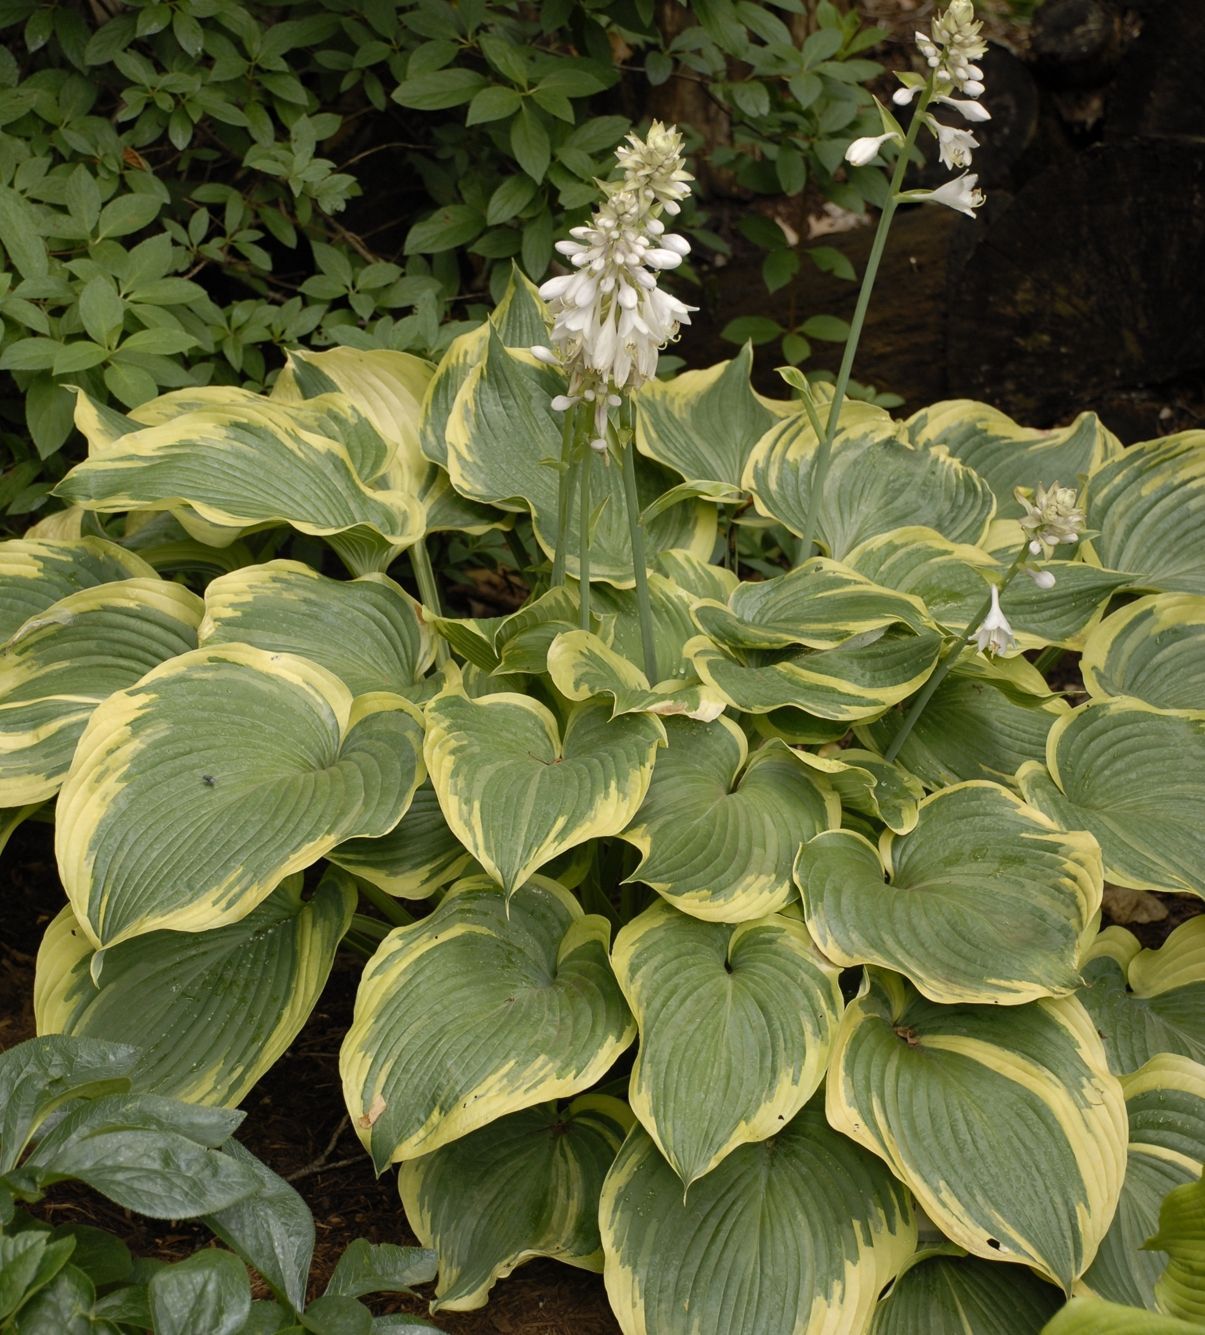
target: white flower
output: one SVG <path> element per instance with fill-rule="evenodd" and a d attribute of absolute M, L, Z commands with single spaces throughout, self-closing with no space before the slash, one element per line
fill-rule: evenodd
<path fill-rule="evenodd" d="M 1046 570 L 1035 569 L 1028 566 L 1021 567 L 1024 574 L 1028 576 L 1040 590 L 1046 591 L 1054 587 L 1056 581 L 1053 572 Z"/>
<path fill-rule="evenodd" d="M 964 173 L 932 191 L 917 190 L 904 193 L 899 198 L 913 201 L 937 203 L 954 209 L 971 217 L 975 216 L 974 210 L 982 205 L 986 198 L 983 192 L 977 188 L 978 175 Z"/>
<path fill-rule="evenodd" d="M 1047 554 L 1058 544 L 1074 544 L 1078 541 L 1086 525 L 1086 514 L 1079 506 L 1077 489 L 1060 487 L 1057 481 L 1048 488 L 1040 484 L 1035 492 L 1019 487 L 1013 492 L 1025 511 L 1019 522 L 1022 529 L 1030 539 L 1029 547 L 1032 555 Z"/>
<path fill-rule="evenodd" d="M 863 166 L 869 164 L 877 154 L 884 142 L 890 140 L 898 143 L 902 142 L 899 135 L 892 130 L 878 136 L 861 137 L 851 142 L 845 153 L 845 160 L 855 166 Z"/>
<path fill-rule="evenodd" d="M 990 112 L 976 101 L 955 99 L 947 95 L 938 94 L 932 99 L 942 104 L 952 107 L 968 121 L 980 123 L 991 119 Z"/>
<path fill-rule="evenodd" d="M 938 140 L 940 160 L 944 166 L 952 170 L 969 167 L 972 157 L 971 150 L 980 146 L 979 142 L 970 131 L 944 125 L 937 121 L 931 116 L 926 116 L 926 123 Z"/>
<path fill-rule="evenodd" d="M 991 588 L 991 608 L 976 632 L 977 649 L 982 653 L 1005 654 L 1015 647 L 1016 641 L 1010 624 L 1001 609 L 998 590 L 994 584 Z"/>
<path fill-rule="evenodd" d="M 894 92 L 892 98 L 893 103 L 898 106 L 905 106 L 911 103 L 921 90 L 922 85 L 918 84 L 917 85 L 901 87 Z"/>

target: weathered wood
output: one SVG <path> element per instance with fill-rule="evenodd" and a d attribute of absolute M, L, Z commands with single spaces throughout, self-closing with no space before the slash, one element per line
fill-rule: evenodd
<path fill-rule="evenodd" d="M 947 323 L 948 391 L 985 399 L 1038 426 L 1065 416 L 1072 405 L 1097 408 L 1106 403 L 1139 405 L 1133 429 L 1157 435 L 1158 421 L 1150 422 L 1151 398 L 1134 392 L 1205 374 L 1205 227 L 1205 145 L 1151 141 L 1101 146 L 1048 170 L 1027 184 L 981 235 L 958 280 Z"/>
<path fill-rule="evenodd" d="M 1045 83 L 1054 88 L 1086 88 L 1099 86 L 1108 79 L 1118 64 L 1122 48 L 1122 26 L 1120 13 L 1105 0 L 1047 0 L 1034 15 L 1031 33 L 1031 49 L 1033 60 Z"/>
<path fill-rule="evenodd" d="M 1141 17 L 1141 31 L 1127 50 L 1119 68 L 1107 107 L 1106 135 L 1113 140 L 1134 136 L 1183 136 L 1200 139 L 1205 136 L 1205 78 L 1202 71 L 1205 58 L 1205 0 L 1167 0 Z"/>

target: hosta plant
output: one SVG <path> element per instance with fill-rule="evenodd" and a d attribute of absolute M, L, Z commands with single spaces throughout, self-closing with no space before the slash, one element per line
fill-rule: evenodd
<path fill-rule="evenodd" d="M 1178 1314 L 1202 1280 L 1192 1243 L 1145 1250 L 1169 1193 L 1198 1179 L 1205 1153 L 1205 917 L 1189 918 L 1156 950 L 1100 920 L 1104 884 L 1202 896 L 1205 864 L 1205 432 L 1123 446 L 1090 412 L 1057 431 L 1030 430 L 977 402 L 942 402 L 903 419 L 844 397 L 852 351 L 832 392 L 791 374 L 781 400 L 751 390 L 749 357 L 657 381 L 654 348 L 688 312 L 657 286 L 683 247 L 665 228 L 686 185 L 669 130 L 631 143 L 594 219 L 561 248 L 574 270 L 539 293 L 518 276 L 490 321 L 455 341 L 437 367 L 397 351 L 296 352 L 269 397 L 231 389 L 181 390 L 122 415 L 77 399 L 91 454 L 58 488 L 70 508 L 0 550 L 2 796 L 11 826 L 55 797 L 55 849 L 67 898 L 39 952 L 36 1009 L 40 1030 L 143 1044 L 134 1089 L 233 1106 L 301 1028 L 341 944 L 368 957 L 341 1060 L 347 1110 L 379 1173 L 394 1168 L 409 1226 L 440 1258 L 435 1308 L 474 1308 L 523 1260 L 540 1254 L 601 1272 L 622 1330 L 663 1335 L 975 1329 L 1031 1335 L 1075 1296 L 1058 1321 L 1103 1320 L 1113 1305 Z M 904 163 L 933 101 L 976 107 L 975 29 L 958 0 L 937 25 L 912 127 L 883 122 Z M 522 604 L 485 606 L 491 565 L 506 565 Z"/>

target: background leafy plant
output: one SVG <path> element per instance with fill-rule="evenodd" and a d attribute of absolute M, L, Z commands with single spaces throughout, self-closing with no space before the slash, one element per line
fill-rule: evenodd
<path fill-rule="evenodd" d="M 841 172 L 840 149 L 870 105 L 863 85 L 879 68 L 861 55 L 881 34 L 831 5 L 710 3 L 673 35 L 659 29 L 652 0 L 526 5 L 393 0 L 303 0 L 286 11 L 258 0 L 185 0 L 107 8 L 4 0 L 0 24 L 12 40 L 0 54 L 0 369 L 11 372 L 17 390 L 0 405 L 2 437 L 13 462 L 0 477 L 0 510 L 14 526 L 39 509 L 64 466 L 55 456 L 71 434 L 72 385 L 122 409 L 190 384 L 270 384 L 284 346 L 301 340 L 437 354 L 501 292 L 513 258 L 535 278 L 549 265 L 553 240 L 591 200 L 609 152 L 645 104 L 647 87 L 674 78 L 699 81 L 731 120 L 732 143 L 715 147 L 709 165 L 752 194 L 799 194 L 809 183 L 845 207 L 858 208 L 882 186 L 872 168 Z M 841 265 L 830 249 L 783 247 L 775 223 L 748 221 L 745 236 L 767 250 L 763 271 L 771 290 L 794 280 L 805 252 L 825 268 Z M 789 332 L 783 352 L 794 361 L 806 355 L 806 339 L 832 335 L 811 323 Z M 684 223 L 697 240 L 726 249 L 697 207 Z"/>

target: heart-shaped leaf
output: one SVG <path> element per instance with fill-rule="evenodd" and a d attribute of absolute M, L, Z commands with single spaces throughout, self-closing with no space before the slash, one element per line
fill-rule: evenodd
<path fill-rule="evenodd" d="M 373 694 L 354 698 L 341 681 L 309 660 L 241 645 L 214 645 L 175 658 L 101 704 L 86 727 L 59 799 L 56 844 L 60 873 L 79 924 L 99 948 L 154 930 L 201 931 L 239 921 L 293 871 L 302 870 L 348 837 L 383 835 L 396 825 L 422 778 L 421 729 L 412 706 L 395 695 Z"/>
<path fill-rule="evenodd" d="M 597 1205 L 603 1181 L 633 1119 L 626 1105 L 608 1096 L 586 1095 L 562 1109 L 551 1103 L 505 1116 L 440 1149 L 404 1164 L 399 1173 L 399 1188 L 407 1217 L 418 1238 L 439 1254 L 440 1276 L 431 1310 L 470 1310 L 483 1306 L 494 1283 L 531 1257 L 546 1256 L 591 1271 L 603 1270 Z"/>
<path fill-rule="evenodd" d="M 584 915 L 569 891 L 544 878 L 535 878 L 508 904 L 486 878 L 477 876 L 453 886 L 430 917 L 391 933 L 367 966 L 357 996 L 355 1018 L 340 1052 L 345 1097 L 357 1130 L 380 1172 L 388 1163 L 430 1153 L 509 1112 L 579 1092 L 594 1083 L 633 1040 L 636 1030 L 608 961 L 609 926 L 604 918 Z"/>
<path fill-rule="evenodd" d="M 1122 1087 L 1107 1069 L 1103 1049 L 1086 1012 L 1075 998 L 1043 998 L 1023 1006 L 946 1006 L 925 1000 L 897 975 L 872 969 L 862 994 L 848 1006 L 836 1041 L 828 1075 L 826 1110 L 830 1124 L 883 1158 L 915 1194 L 923 1209 L 948 1237 L 976 1256 L 1026 1263 L 1067 1290 L 1091 1262 L 1113 1216 L 1124 1176 L 1127 1129 Z"/>
<path fill-rule="evenodd" d="M 198 598 L 182 586 L 151 576 L 97 585 L 66 596 L 25 621 L 0 652 L 0 806 L 19 806 L 44 800 L 56 793 L 71 763 L 78 740 L 97 705 L 165 661 L 196 648 L 203 606 Z"/>
<path fill-rule="evenodd" d="M 641 851 L 643 860 L 629 879 L 649 885 L 678 908 L 698 918 L 729 923 L 762 917 L 783 907 L 795 897 L 791 868 L 800 845 L 822 830 L 839 825 L 840 803 L 825 781 L 783 742 L 767 742 L 750 756 L 744 732 L 727 718 L 709 722 L 666 719 L 668 748 L 659 755 L 647 796 L 622 837 Z"/>
<path fill-rule="evenodd" d="M 1093 930 L 1103 891 L 1099 850 L 1091 835 L 1067 832 L 998 785 L 978 781 L 943 790 L 923 800 L 915 830 L 901 837 L 885 832 L 878 850 L 864 836 L 844 829 L 818 835 L 801 849 L 796 866 L 808 928 L 824 953 L 841 966 L 873 963 L 904 973 L 926 997 L 942 1003 L 1022 1003 L 1039 997 L 1072 992 L 1082 983 L 1077 966 L 1082 947 Z"/>
<path fill-rule="evenodd" d="M 1100 622 L 1086 641 L 1080 665 L 1086 690 L 1096 699 L 1130 695 L 1162 710 L 1200 711 L 1205 704 L 1205 596 L 1174 593 L 1142 597 Z"/>
<path fill-rule="evenodd" d="M 1205 895 L 1205 826 L 1199 816 L 1205 805 L 1205 713 L 1188 716 L 1166 713 L 1129 698 L 1089 703 L 1061 716 L 1047 737 L 1045 766 L 1030 761 L 1016 775 L 1025 798 L 1066 828 L 1089 830 L 1101 844 L 1106 878 L 1122 886 Z"/>
<path fill-rule="evenodd" d="M 804 1106 L 824 1076 L 831 1039 L 842 1008 L 837 970 L 816 951 L 801 921 L 776 914 L 733 926 L 690 919 L 668 904 L 656 903 L 622 929 L 615 942 L 612 964 L 639 1027 L 640 1045 L 630 1088 L 631 1107 L 687 1188 L 704 1176 L 740 1145 L 774 1136 Z"/>
<path fill-rule="evenodd" d="M 426 763 L 448 825 L 469 851 L 510 896 L 533 872 L 559 854 L 589 839 L 616 834 L 628 825 L 648 789 L 656 753 L 666 737 L 660 721 L 642 714 L 612 719 L 601 700 L 579 705 L 571 714 L 562 737 L 551 711 L 527 696 L 503 693 L 471 700 L 455 682 L 427 705 Z"/>
<path fill-rule="evenodd" d="M 327 875 L 311 899 L 303 903 L 301 877 L 294 877 L 236 923 L 199 933 L 154 931 L 123 942 L 106 951 L 99 987 L 91 977 L 93 950 L 69 906 L 50 923 L 39 951 L 34 993 L 39 1033 L 69 1033 L 138 1046 L 141 1058 L 132 1076 L 132 1089 L 208 1104 L 234 1106 L 287 1048 L 310 1014 L 327 979 L 338 944 L 350 922 L 356 896 L 349 877 Z"/>
<path fill-rule="evenodd" d="M 739 1147 L 684 1195 L 681 1182 L 643 1127 L 632 1130 L 604 1184 L 600 1212 L 607 1292 L 623 1335 L 712 1335 L 758 1335 L 787 1331 L 814 1334 L 865 1329 L 880 1291 L 914 1251 L 916 1226 L 908 1193 L 874 1157 L 829 1128 L 819 1108 L 807 1108 L 772 1139 Z"/>

